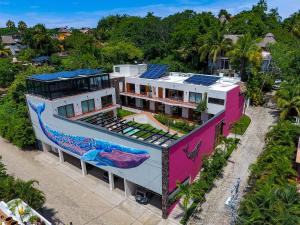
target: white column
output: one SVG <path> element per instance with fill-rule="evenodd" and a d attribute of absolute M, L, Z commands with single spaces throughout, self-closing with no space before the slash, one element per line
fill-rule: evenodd
<path fill-rule="evenodd" d="M 170 115 L 172 114 L 171 110 L 171 106 L 167 105 L 165 105 L 165 114 Z"/>
<path fill-rule="evenodd" d="M 155 111 L 155 102 L 154 101 L 150 101 L 150 109 L 151 111 Z"/>
<path fill-rule="evenodd" d="M 182 109 L 182 117 L 188 119 L 189 115 L 189 109 L 184 107 Z"/>
<path fill-rule="evenodd" d="M 42 143 L 42 147 L 44 152 L 49 152 L 51 150 L 51 146 L 43 142 Z"/>
<path fill-rule="evenodd" d="M 128 183 L 126 179 L 124 179 L 124 186 L 125 198 L 129 197 L 130 195 L 129 190 L 130 192 L 128 185 Z"/>
<path fill-rule="evenodd" d="M 114 177 L 112 173 L 110 172 L 108 172 L 109 178 L 109 186 L 111 192 L 114 188 Z"/>
<path fill-rule="evenodd" d="M 64 161 L 63 151 L 60 149 L 58 149 L 59 157 L 60 164 L 61 163 L 65 162 Z"/>
<path fill-rule="evenodd" d="M 81 163 L 82 175 L 85 176 L 87 175 L 86 162 L 85 163 L 82 159 L 81 161 L 80 159 Z"/>

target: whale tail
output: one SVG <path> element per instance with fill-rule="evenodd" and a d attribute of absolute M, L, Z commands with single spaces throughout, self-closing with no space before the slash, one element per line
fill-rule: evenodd
<path fill-rule="evenodd" d="M 38 116 L 40 116 L 45 109 L 45 103 L 36 104 L 36 105 L 29 101 L 29 104 L 33 111 L 34 109 L 35 113 L 37 113 Z"/>

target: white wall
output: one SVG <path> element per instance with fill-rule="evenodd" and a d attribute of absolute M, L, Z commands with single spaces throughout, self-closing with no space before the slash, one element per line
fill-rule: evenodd
<path fill-rule="evenodd" d="M 108 95 L 112 95 L 113 103 L 114 104 L 116 104 L 115 89 L 113 88 L 109 88 L 101 90 L 100 90 L 77 95 L 73 96 L 63 97 L 65 98 L 60 98 L 52 100 L 52 103 L 53 113 L 58 114 L 57 109 L 60 105 L 61 106 L 69 104 L 73 104 L 74 108 L 75 116 L 81 115 L 82 114 L 81 101 L 87 100 L 90 99 L 94 99 L 95 103 L 95 109 L 98 110 L 102 108 L 101 97 Z"/>
<path fill-rule="evenodd" d="M 171 89 L 180 90 L 184 92 L 184 102 L 189 102 L 189 92 L 201 93 L 203 98 L 205 92 L 206 94 L 207 92 L 207 97 L 212 97 L 226 100 L 226 91 L 224 91 L 210 90 L 209 87 L 184 83 L 173 83 L 165 81 L 155 80 L 146 79 L 133 77 L 126 77 L 125 80 L 126 83 L 131 83 L 135 84 L 135 89 L 137 94 L 141 93 L 139 91 L 140 85 L 149 85 L 156 88 L 156 96 L 154 97 L 158 97 L 158 87 L 162 87 L 163 89 L 163 96 L 165 96 L 165 90 L 166 88 Z M 222 107 L 222 105 L 212 104 L 208 104 L 208 113 L 215 114 L 225 109 L 225 103 Z M 169 112 L 167 108 L 165 113 Z"/>
<path fill-rule="evenodd" d="M 106 130 L 96 129 L 91 128 L 59 118 L 53 117 L 53 105 L 52 101 L 30 95 L 26 95 L 27 101 L 30 101 L 34 104 L 45 103 L 46 107 L 44 112 L 42 114 L 42 119 L 47 126 L 57 131 L 67 135 L 86 137 L 110 142 L 133 148 L 145 150 L 150 154 L 150 158 L 137 167 L 128 169 L 123 169 L 106 166 L 98 166 L 102 169 L 113 173 L 132 182 L 145 187 L 159 194 L 162 194 L 162 168 L 161 153 L 162 149 L 158 146 L 155 146 L 150 144 L 146 144 L 135 139 L 131 139 L 111 133 Z M 30 116 L 37 139 L 56 148 L 60 149 L 62 148 L 50 140 L 43 132 L 40 127 L 36 113 L 29 107 Z M 68 153 L 68 150 L 61 149 L 64 151 Z"/>

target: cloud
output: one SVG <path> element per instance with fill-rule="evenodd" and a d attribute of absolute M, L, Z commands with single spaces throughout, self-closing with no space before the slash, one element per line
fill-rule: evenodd
<path fill-rule="evenodd" d="M 148 12 L 152 12 L 156 15 L 162 17 L 189 9 L 191 9 L 197 12 L 210 11 L 216 15 L 220 9 L 227 9 L 231 14 L 235 14 L 243 10 L 251 9 L 252 5 L 256 4 L 258 0 L 245 0 L 241 1 L 237 0 L 229 0 L 225 1 L 221 0 L 204 0 L 200 2 L 195 0 L 178 0 L 176 4 L 155 4 L 138 7 L 116 8 L 109 10 L 80 11 L 69 13 L 54 13 L 48 12 L 46 13 L 38 12 L 38 6 L 33 4 L 30 8 L 34 11 L 16 15 L 14 14 L 0 14 L 1 21 L 6 21 L 9 19 L 16 21 L 23 20 L 31 26 L 40 23 L 44 24 L 48 27 L 59 27 L 63 26 L 78 27 L 96 27 L 98 20 L 108 15 L 125 14 L 136 16 L 145 16 Z M 299 0 L 269 0 L 270 7 L 278 7 L 282 17 L 285 18 L 300 7 Z M 75 0 L 71 4 L 76 4 L 79 2 Z M 5 1 L 0 0 L 0 4 Z"/>

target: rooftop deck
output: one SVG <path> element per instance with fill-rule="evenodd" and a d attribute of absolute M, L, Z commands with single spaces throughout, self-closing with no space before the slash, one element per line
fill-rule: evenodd
<path fill-rule="evenodd" d="M 136 139 L 144 141 L 160 146 L 167 146 L 178 139 L 177 133 L 172 134 L 168 131 L 166 132 L 153 127 L 147 124 L 143 124 L 137 123 L 133 121 L 128 121 L 125 119 L 121 119 L 117 117 L 112 116 L 106 113 L 99 113 L 94 115 L 78 119 L 80 121 L 84 123 L 90 124 L 104 128 L 105 128 L 109 131 L 117 133 Z"/>

